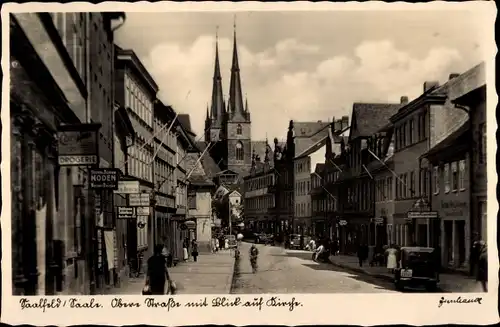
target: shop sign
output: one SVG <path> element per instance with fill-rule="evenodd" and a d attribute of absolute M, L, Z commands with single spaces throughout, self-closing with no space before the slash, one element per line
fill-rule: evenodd
<path fill-rule="evenodd" d="M 114 191 L 114 193 L 125 194 L 129 194 L 140 193 L 140 185 L 139 181 L 119 181 L 117 190 Z"/>
<path fill-rule="evenodd" d="M 417 211 L 409 211 L 408 214 L 408 219 L 434 219 L 438 218 L 438 212 L 434 211 L 425 211 L 421 212 Z"/>
<path fill-rule="evenodd" d="M 149 206 L 145 206 L 143 207 L 138 207 L 136 208 L 136 212 L 137 216 L 149 216 L 150 214 L 150 208 Z"/>
<path fill-rule="evenodd" d="M 129 194 L 129 206 L 134 207 L 139 207 L 150 206 L 150 195 L 147 193 L 137 193 L 133 194 Z"/>
<path fill-rule="evenodd" d="M 131 207 L 123 207 L 121 206 L 116 208 L 118 208 L 118 219 L 125 219 L 136 218 L 136 213 L 135 208 Z"/>
<path fill-rule="evenodd" d="M 384 220 L 384 218 L 380 217 L 376 217 L 378 218 L 374 218 L 375 225 L 376 224 L 383 224 Z"/>
<path fill-rule="evenodd" d="M 108 189 L 115 190 L 118 188 L 118 184 L 119 170 L 112 168 L 101 168 L 97 169 L 90 169 L 90 189 Z"/>
<path fill-rule="evenodd" d="M 347 225 L 347 221 L 345 220 L 339 220 L 338 224 L 341 226 L 343 226 Z"/>
<path fill-rule="evenodd" d="M 60 126 L 57 134 L 58 140 L 58 161 L 60 166 L 85 166 L 98 164 L 98 131 L 100 127 L 100 124 L 80 124 L 76 125 L 64 125 Z"/>

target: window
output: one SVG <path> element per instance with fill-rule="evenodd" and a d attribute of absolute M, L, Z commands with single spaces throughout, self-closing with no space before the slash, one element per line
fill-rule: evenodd
<path fill-rule="evenodd" d="M 439 166 L 435 166 L 434 168 L 433 166 L 433 174 L 432 178 L 433 180 L 433 190 L 434 194 L 438 194 L 440 189 L 439 186 Z"/>
<path fill-rule="evenodd" d="M 411 194 L 410 187 L 408 179 L 408 175 L 406 172 L 403 176 L 404 188 L 404 198 L 408 198 L 410 195 Z"/>
<path fill-rule="evenodd" d="M 237 135 L 241 135 L 242 133 L 242 127 L 239 123 L 237 126 L 237 130 L 236 128 Z"/>
<path fill-rule="evenodd" d="M 487 155 L 487 148 L 486 125 L 487 124 L 483 123 L 479 125 L 479 163 L 483 164 L 486 163 Z"/>
<path fill-rule="evenodd" d="M 387 180 L 387 192 L 386 192 L 388 200 L 393 200 L 393 179 L 392 177 L 388 177 Z"/>
<path fill-rule="evenodd" d="M 414 127 L 414 119 L 411 119 L 409 122 L 409 143 L 410 145 L 413 144 Z"/>
<path fill-rule="evenodd" d="M 449 164 L 445 164 L 444 167 L 444 189 L 445 193 L 449 193 L 450 189 L 450 177 L 449 168 L 450 170 Z"/>
<path fill-rule="evenodd" d="M 452 191 L 456 192 L 458 188 L 459 180 L 459 175 L 458 171 L 457 162 L 453 162 L 451 165 L 451 169 L 452 173 L 451 177 L 452 179 Z"/>
<path fill-rule="evenodd" d="M 410 190 L 410 197 L 413 197 L 415 190 L 415 173 L 416 172 L 412 171 L 410 173 L 410 186 L 409 184 Z"/>
<path fill-rule="evenodd" d="M 426 195 L 428 190 L 428 170 L 429 169 L 426 168 L 422 169 L 422 177 L 421 175 L 422 180 L 421 189 L 420 191 L 421 195 Z"/>
<path fill-rule="evenodd" d="M 187 202 L 188 200 L 188 208 L 191 209 L 197 209 L 196 198 L 196 193 L 194 192 L 189 192 Z"/>
<path fill-rule="evenodd" d="M 236 145 L 236 160 L 242 161 L 244 157 L 243 145 L 239 142 Z"/>
<path fill-rule="evenodd" d="M 459 165 L 459 187 L 460 191 L 464 191 L 465 189 L 465 176 L 466 172 L 465 167 L 465 160 L 460 160 Z"/>

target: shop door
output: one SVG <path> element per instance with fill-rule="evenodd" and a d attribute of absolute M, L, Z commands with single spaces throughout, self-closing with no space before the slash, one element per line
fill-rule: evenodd
<path fill-rule="evenodd" d="M 428 246 L 427 231 L 427 224 L 418 224 L 418 245 L 422 247 L 426 247 Z"/>
<path fill-rule="evenodd" d="M 444 239 L 445 237 L 444 244 L 444 252 L 443 263 L 444 263 L 448 264 L 452 262 L 453 258 L 452 251 L 453 253 L 453 222 L 451 221 L 444 221 Z"/>
<path fill-rule="evenodd" d="M 466 251 L 465 250 L 465 221 L 461 220 L 462 221 L 456 221 L 456 225 L 458 252 L 458 264 L 460 267 L 464 265 L 466 259 L 465 256 Z"/>

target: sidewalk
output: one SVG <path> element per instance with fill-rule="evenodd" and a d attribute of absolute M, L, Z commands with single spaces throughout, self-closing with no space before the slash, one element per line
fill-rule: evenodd
<path fill-rule="evenodd" d="M 180 263 L 176 266 L 168 269 L 171 279 L 176 283 L 178 294 L 229 294 L 233 277 L 234 263 L 234 258 L 229 251 L 221 251 L 215 254 L 200 254 L 197 262 L 190 261 Z M 119 288 L 114 289 L 112 293 L 118 295 L 140 295 L 144 286 L 145 276 L 137 278 L 131 278 L 128 283 L 123 285 Z"/>
<path fill-rule="evenodd" d="M 370 267 L 367 262 L 363 267 L 359 267 L 358 258 L 355 256 L 340 255 L 329 257 L 331 263 L 336 266 L 352 271 L 372 276 L 378 278 L 387 280 L 392 282 L 394 277 L 393 274 L 389 273 L 385 266 L 380 267 L 378 266 Z M 476 282 L 474 278 L 465 276 L 460 274 L 451 274 L 441 273 L 439 287 L 444 292 L 475 292 L 478 290 Z"/>

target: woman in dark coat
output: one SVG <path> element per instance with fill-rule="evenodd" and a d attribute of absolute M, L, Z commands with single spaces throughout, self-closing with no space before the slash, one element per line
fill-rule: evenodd
<path fill-rule="evenodd" d="M 167 268 L 165 256 L 162 253 L 163 247 L 164 246 L 160 244 L 155 246 L 153 255 L 148 259 L 147 266 L 147 270 L 146 285 L 149 286 L 149 291 L 151 295 L 164 295 L 166 292 L 165 287 L 167 281 L 169 286 L 171 281 Z"/>

